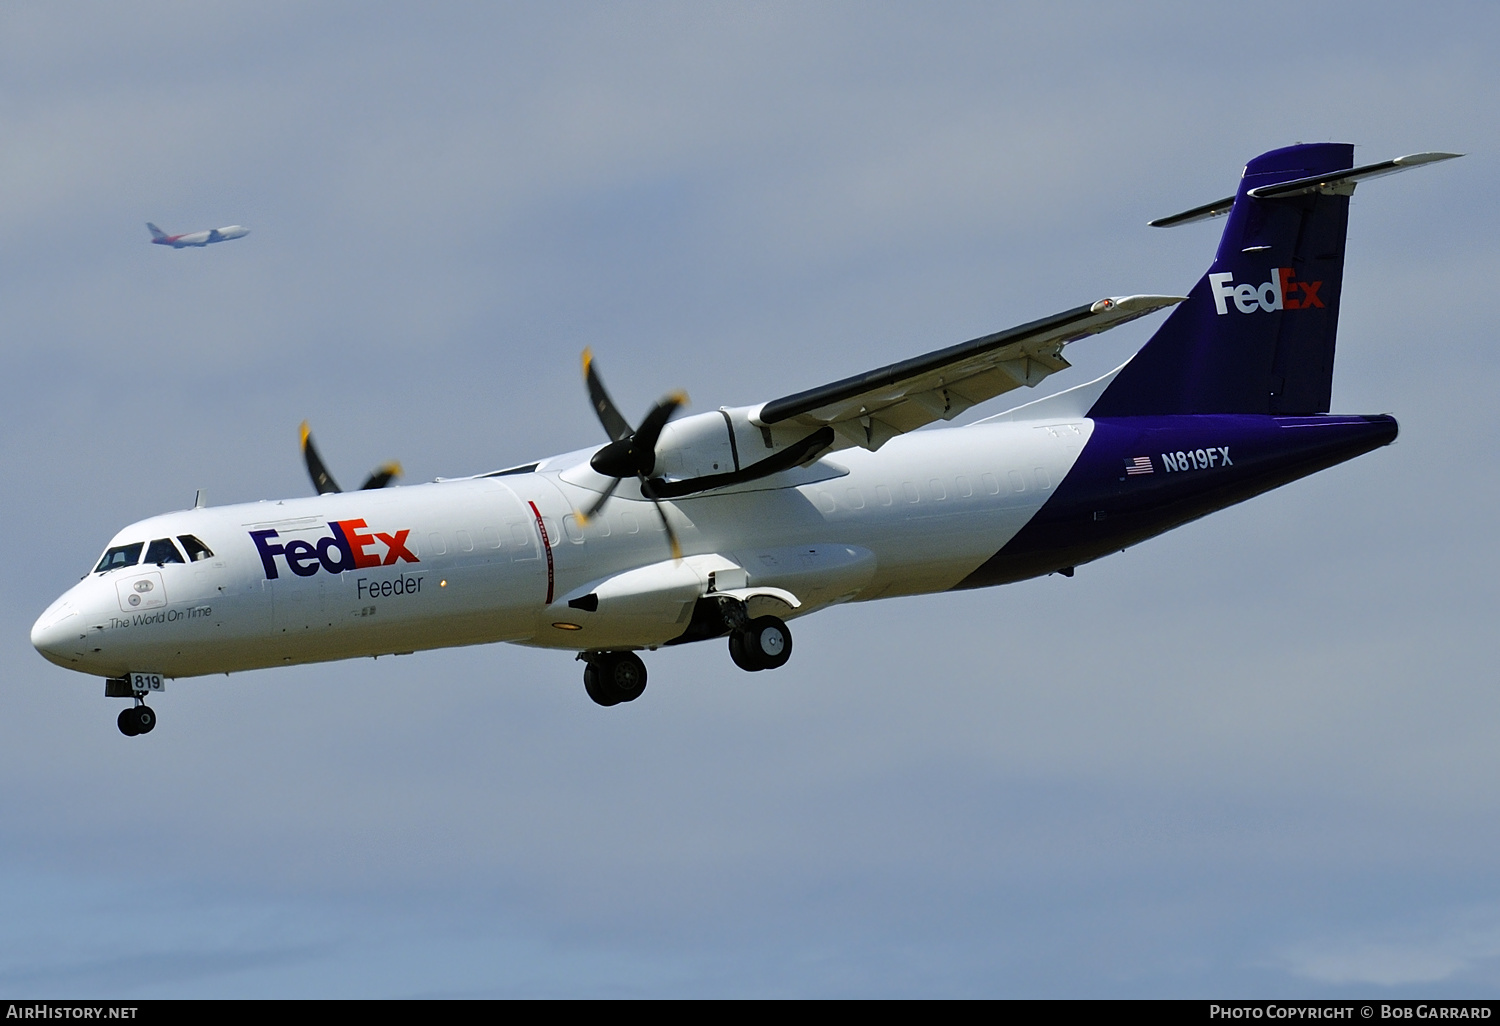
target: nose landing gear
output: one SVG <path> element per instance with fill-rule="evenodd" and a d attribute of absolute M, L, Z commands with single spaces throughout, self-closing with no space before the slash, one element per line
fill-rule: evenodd
<path fill-rule="evenodd" d="M 107 678 L 105 682 L 105 697 L 110 698 L 131 698 L 134 704 L 121 712 L 117 720 L 118 729 L 126 736 L 135 736 L 148 733 L 154 729 L 157 718 L 155 712 L 145 704 L 145 696 L 154 691 L 164 691 L 166 683 L 161 673 L 134 672 L 119 677 Z"/>
<path fill-rule="evenodd" d="M 647 681 L 646 667 L 641 659 L 632 651 L 581 653 L 579 657 L 586 661 L 584 681 L 586 692 L 593 701 L 602 706 L 610 706 L 635 700 L 644 692 Z"/>
<path fill-rule="evenodd" d="M 117 721 L 120 732 L 128 737 L 148 733 L 155 728 L 156 722 L 156 715 L 150 707 L 141 703 L 121 711 Z"/>

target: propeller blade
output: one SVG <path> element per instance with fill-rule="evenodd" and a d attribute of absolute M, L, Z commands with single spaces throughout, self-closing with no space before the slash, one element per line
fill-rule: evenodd
<path fill-rule="evenodd" d="M 641 481 L 641 489 L 643 493 L 652 503 L 661 521 L 668 539 L 673 559 L 679 562 L 682 558 L 682 550 L 680 544 L 660 501 L 657 497 L 649 482 L 643 477 Z"/>
<path fill-rule="evenodd" d="M 668 420 L 679 408 L 687 403 L 688 398 L 684 392 L 675 392 L 661 400 L 646 416 L 632 438 L 631 445 L 635 473 L 647 478 L 654 472 L 656 459 L 655 451 L 658 439 Z"/>
<path fill-rule="evenodd" d="M 619 485 L 621 478 L 615 478 L 595 502 L 590 507 L 587 511 L 577 511 L 578 518 L 581 524 L 585 524 L 597 516 Z"/>
<path fill-rule="evenodd" d="M 620 413 L 604 387 L 602 381 L 593 366 L 591 349 L 586 348 L 581 355 L 585 379 L 591 403 L 606 432 L 613 441 L 621 441 L 630 438 L 633 433 L 629 424 Z"/>
<path fill-rule="evenodd" d="M 657 403 L 646 416 L 635 433 L 634 439 L 641 448 L 648 448 L 653 450 L 663 428 L 672 415 L 689 401 L 686 393 L 679 391 L 670 394 Z"/>
<path fill-rule="evenodd" d="M 318 452 L 311 437 L 308 422 L 304 420 L 300 427 L 301 447 L 308 472 L 319 494 L 337 493 L 342 491 L 329 473 Z"/>
<path fill-rule="evenodd" d="M 614 479 L 587 511 L 575 511 L 582 523 L 599 514 L 614 493 L 621 479 L 634 475 L 640 479 L 643 493 L 653 504 L 668 536 L 674 559 L 681 559 L 681 547 L 666 515 L 647 480 L 656 466 L 656 445 L 666 424 L 677 410 L 689 401 L 683 392 L 672 393 L 656 404 L 642 421 L 639 429 L 632 429 L 610 397 L 594 367 L 591 349 L 586 348 L 582 355 L 584 376 L 591 403 L 601 423 L 611 440 L 590 458 L 590 465 L 597 473 Z"/>
<path fill-rule="evenodd" d="M 380 467 L 368 477 L 361 486 L 361 490 L 379 489 L 387 486 L 394 478 L 402 476 L 403 470 L 399 463 L 393 461 Z"/>

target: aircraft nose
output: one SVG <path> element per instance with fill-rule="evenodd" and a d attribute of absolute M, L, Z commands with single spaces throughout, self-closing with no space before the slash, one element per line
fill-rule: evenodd
<path fill-rule="evenodd" d="M 34 623 L 30 635 L 32 644 L 42 656 L 59 665 L 68 665 L 78 638 L 79 610 L 73 602 L 65 596 L 54 602 Z"/>

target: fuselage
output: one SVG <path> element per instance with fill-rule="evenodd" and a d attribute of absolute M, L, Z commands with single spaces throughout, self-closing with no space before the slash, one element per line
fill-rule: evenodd
<path fill-rule="evenodd" d="M 249 229 L 239 224 L 203 231 L 172 236 L 164 235 L 152 240 L 153 244 L 167 245 L 174 248 L 201 247 L 218 242 L 241 238 L 249 234 Z"/>
<path fill-rule="evenodd" d="M 1392 441 L 1397 427 L 1390 417 L 1198 416 L 998 421 L 901 435 L 874 452 L 852 448 L 773 477 L 663 503 L 685 553 L 673 561 L 657 512 L 628 481 L 599 515 L 583 523 L 578 516 L 610 482 L 588 468 L 589 449 L 552 458 L 518 471 L 414 486 L 179 511 L 132 523 L 108 543 L 115 566 L 92 572 L 49 607 L 32 629 L 33 644 L 54 664 L 109 678 L 143 670 L 175 677 L 501 641 L 579 651 L 646 648 L 688 639 L 695 602 L 732 578 L 736 586 L 779 590 L 796 599 L 780 612 L 788 619 L 837 603 L 993 585 L 1067 569 Z"/>

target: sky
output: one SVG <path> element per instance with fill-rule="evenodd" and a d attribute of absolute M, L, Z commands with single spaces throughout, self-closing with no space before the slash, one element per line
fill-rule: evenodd
<path fill-rule="evenodd" d="M 7 3 L 0 13 L 0 488 L 13 583 L 1 592 L 0 993 L 18 997 L 1287 997 L 1500 995 L 1500 700 L 1493 659 L 1497 597 L 1494 320 L 1482 300 L 1500 274 L 1495 178 L 1500 14 L 1491 4 L 483 3 Z M 150 737 L 121 737 L 100 682 L 47 664 L 29 647 L 29 626 L 127 523 L 170 509 L 309 494 L 296 429 L 308 417 L 332 471 L 347 481 L 394 457 L 413 481 L 481 472 L 604 441 L 579 379 L 585 345 L 627 411 L 684 388 L 698 410 L 758 402 L 1116 294 L 1185 292 L 1210 263 L 1222 221 L 1157 231 L 1145 222 L 1229 194 L 1246 159 L 1275 146 L 1352 141 L 1360 162 L 1431 149 L 1467 157 L 1360 186 L 1351 211 L 1334 412 L 1396 414 L 1397 443 L 1062 576 L 991 589 L 838 607 L 794 623 L 795 656 L 776 673 L 741 674 L 718 642 L 651 653 L 649 692 L 630 706 L 594 707 L 568 654 L 490 646 L 170 682 Z M 1121 363 L 1150 336 L 1156 317 L 1077 343 L 1042 392 L 1080 383 Z M 195 251 L 149 246 L 146 220 L 174 233 L 244 223 L 248 238 Z"/>

